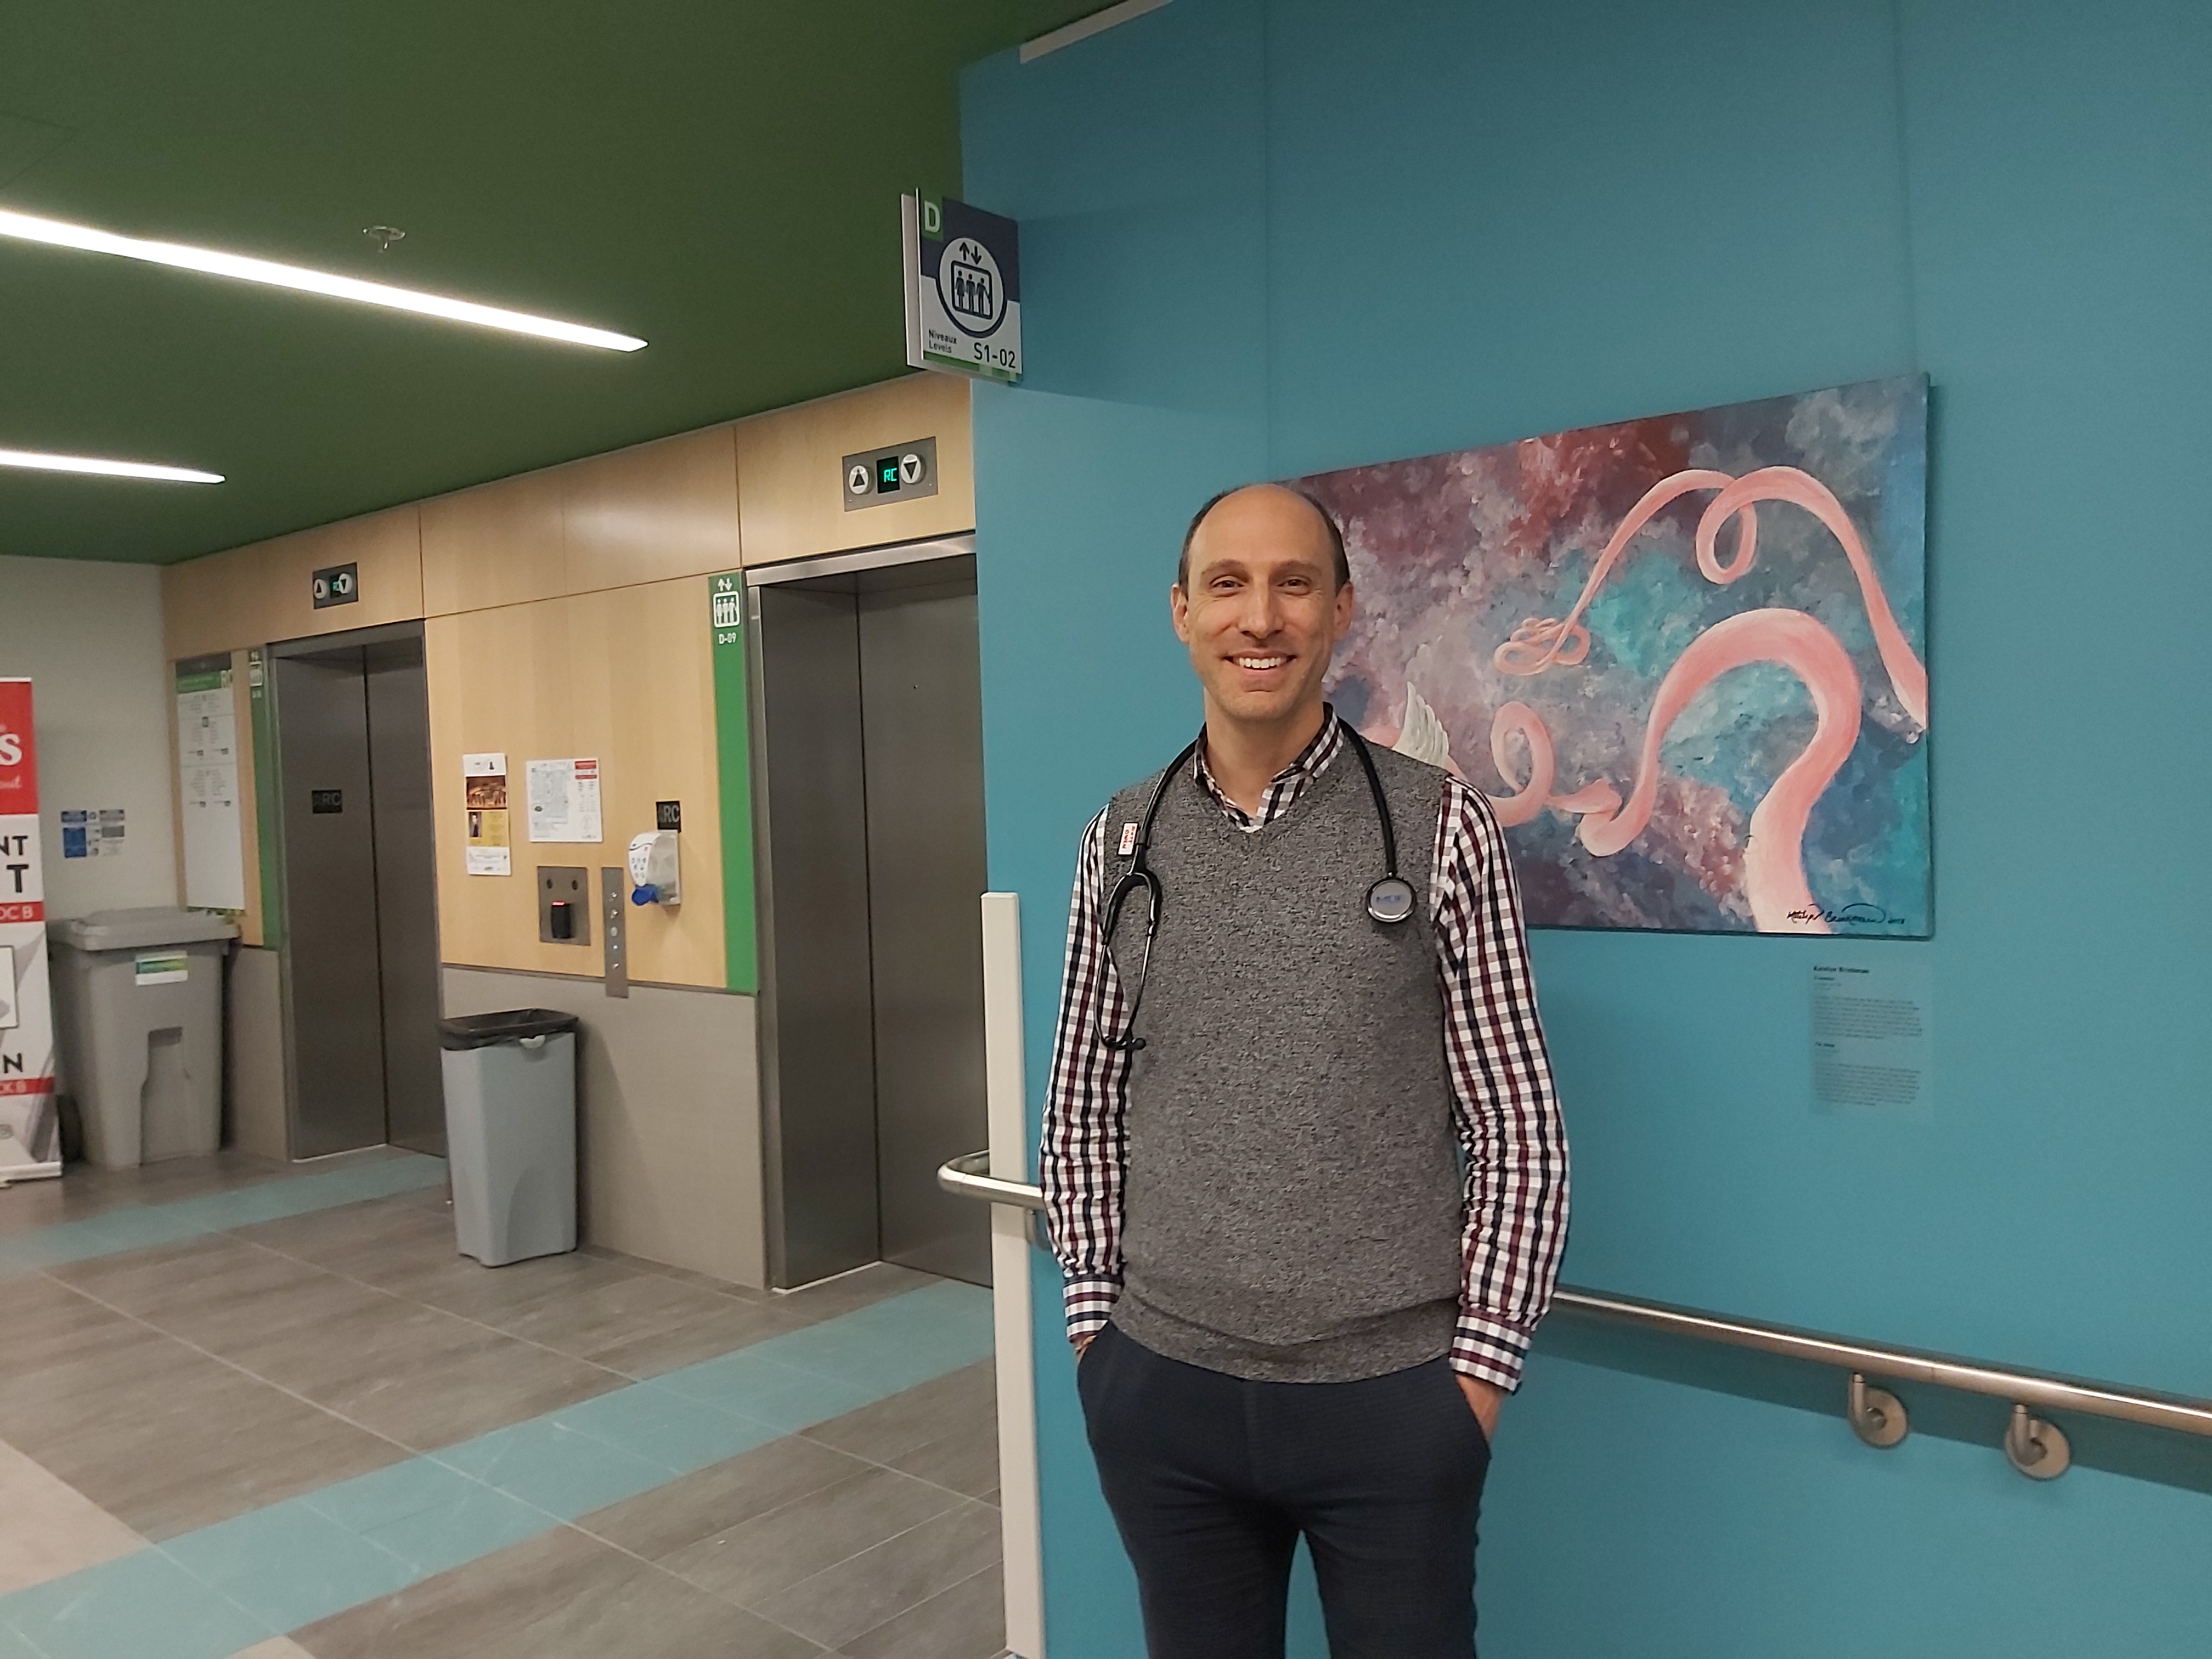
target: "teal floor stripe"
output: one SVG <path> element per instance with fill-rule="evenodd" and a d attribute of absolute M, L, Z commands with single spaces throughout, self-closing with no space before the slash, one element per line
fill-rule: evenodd
<path fill-rule="evenodd" d="M 131 1207 L 0 1237 L 0 1276 L 31 1272 L 100 1256 L 171 1243 L 214 1232 L 441 1184 L 447 1180 L 445 1160 L 409 1152 L 398 1157 L 275 1179 L 180 1200 Z"/>
<path fill-rule="evenodd" d="M 226 1659 L 241 1649 L 418 1582 L 742 1452 L 988 1358 L 993 1349 L 990 1293 L 971 1286 L 944 1282 L 214 1525 L 52 1582 L 0 1597 L 0 1659 L 16 1659 L 10 1637 L 44 1659 Z"/>

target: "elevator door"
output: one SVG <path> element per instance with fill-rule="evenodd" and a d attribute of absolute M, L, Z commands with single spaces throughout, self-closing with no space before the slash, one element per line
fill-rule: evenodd
<path fill-rule="evenodd" d="M 302 1159 L 387 1142 L 442 1154 L 444 1139 L 436 1026 L 439 1012 L 427 702 L 420 636 L 380 633 L 371 641 L 272 652 L 285 917 L 283 946 L 292 1156 Z"/>
<path fill-rule="evenodd" d="M 757 587 L 751 613 L 760 706 L 758 785 L 766 884 L 763 1066 L 769 1121 L 771 1267 L 779 1285 L 799 1285 L 879 1259 L 981 1283 L 989 1277 L 986 1218 L 936 1188 L 938 1165 L 983 1143 L 980 896 L 985 879 L 976 599 L 970 555 Z"/>
<path fill-rule="evenodd" d="M 981 1284 L 988 1281 L 988 1237 L 973 1204 L 943 1192 L 935 1177 L 941 1163 L 984 1143 L 980 896 L 986 884 L 977 605 L 971 561 L 949 582 L 930 564 L 908 568 L 915 584 L 864 587 L 858 596 L 863 747 L 866 777 L 881 1253 L 885 1261 Z"/>

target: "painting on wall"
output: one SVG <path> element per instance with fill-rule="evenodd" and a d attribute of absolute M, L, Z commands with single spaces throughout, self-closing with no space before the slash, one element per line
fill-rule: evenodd
<path fill-rule="evenodd" d="M 1531 925 L 1568 927 L 1928 937 L 1931 907 L 1925 625 L 1926 383 L 1917 375 L 1629 422 L 1298 479 L 1344 526 L 1359 607 L 1331 671 L 1331 699 L 1371 739 L 1448 768 L 1487 794 L 1513 848 Z"/>

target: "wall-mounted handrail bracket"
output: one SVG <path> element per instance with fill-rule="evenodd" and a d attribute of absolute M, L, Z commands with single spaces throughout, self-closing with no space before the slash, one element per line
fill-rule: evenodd
<path fill-rule="evenodd" d="M 1855 1434 L 1867 1445 L 1880 1449 L 1893 1448 L 1906 1437 L 1910 1428 L 1908 1414 L 1901 1401 L 1892 1391 L 1868 1383 L 1864 1373 L 1853 1371 L 1848 1384 L 1846 1417 Z"/>
<path fill-rule="evenodd" d="M 2070 1464 L 2070 1445 L 2065 1434 L 2054 1425 L 2033 1416 L 2024 1404 L 2014 1403 L 2002 1446 L 2008 1461 L 2023 1475 L 2038 1480 L 2055 1479 L 2064 1473 Z"/>

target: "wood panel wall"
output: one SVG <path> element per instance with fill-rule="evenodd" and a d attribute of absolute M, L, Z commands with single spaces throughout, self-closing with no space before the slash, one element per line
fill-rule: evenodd
<path fill-rule="evenodd" d="M 638 980 L 720 988 L 725 979 L 720 826 L 707 576 L 737 568 L 966 531 L 975 521 L 968 384 L 947 375 L 921 374 L 550 468 L 167 568 L 162 574 L 167 646 L 172 659 L 403 621 L 426 618 L 443 960 L 467 966 L 598 975 L 599 948 L 538 943 L 532 872 L 538 863 L 622 866 L 629 835 L 653 827 L 655 800 L 683 801 L 685 902 L 674 913 L 632 907 L 630 974 Z M 595 757 L 601 762 L 604 841 L 597 845 L 517 842 L 511 878 L 467 876 L 460 755 L 489 750 L 508 755 L 512 823 L 523 834 L 525 765 L 532 758 Z M 938 440 L 939 494 L 850 513 L 842 510 L 842 456 L 924 437 Z M 314 611 L 310 573 L 347 562 L 360 565 L 360 602 Z"/>
<path fill-rule="evenodd" d="M 283 641 L 410 620 L 422 616 L 423 583 L 417 507 L 411 504 L 165 568 L 161 573 L 165 636 L 171 661 Z M 311 578 L 314 570 L 347 563 L 358 564 L 362 598 L 356 603 L 314 609 Z"/>
<path fill-rule="evenodd" d="M 922 374 L 875 387 L 819 400 L 734 423 L 745 563 L 761 564 L 963 532 L 975 525 L 969 383 L 945 374 Z M 846 512 L 841 460 L 844 454 L 884 448 L 924 436 L 938 439 L 938 495 Z"/>
<path fill-rule="evenodd" d="M 629 907 L 629 974 L 634 980 L 718 988 L 725 984 L 720 806 L 714 742 L 708 580 L 694 576 L 429 618 L 426 629 L 438 850 L 441 957 L 449 964 L 599 975 L 604 963 L 597 916 L 587 947 L 538 941 L 535 867 L 579 865 L 592 870 L 624 866 L 629 837 L 654 828 L 656 801 L 679 800 L 683 812 L 681 906 Z M 573 757 L 600 761 L 603 842 L 594 844 L 527 841 L 526 762 Z M 466 874 L 463 754 L 489 750 L 507 755 L 514 874 L 510 878 Z"/>

